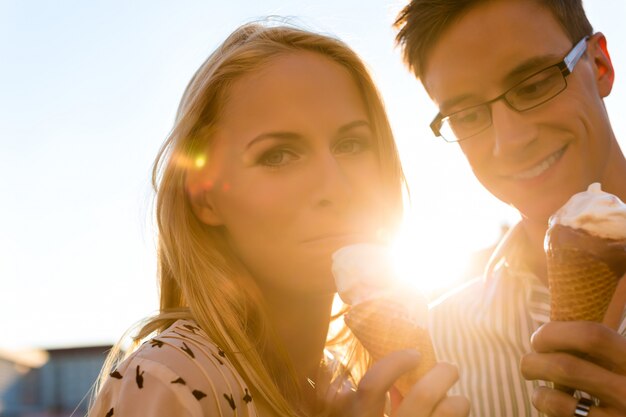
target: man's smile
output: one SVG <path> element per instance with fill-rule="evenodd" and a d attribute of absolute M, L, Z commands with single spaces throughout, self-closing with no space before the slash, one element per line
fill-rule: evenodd
<path fill-rule="evenodd" d="M 533 179 L 539 176 L 545 172 L 551 167 L 562 157 L 568 147 L 566 146 L 553 153 L 530 168 L 520 172 L 512 174 L 507 177 L 514 180 L 528 180 Z"/>

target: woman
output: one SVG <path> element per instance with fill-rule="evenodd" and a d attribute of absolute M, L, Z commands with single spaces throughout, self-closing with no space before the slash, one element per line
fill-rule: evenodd
<path fill-rule="evenodd" d="M 182 98 L 174 128 L 155 161 L 154 176 L 159 237 L 160 314 L 143 326 L 136 341 L 158 334 L 111 371 L 91 411 L 90 416 L 159 416 L 163 415 L 222 416 L 367 415 L 382 416 L 387 393 L 398 376 L 417 364 L 420 356 L 411 351 L 395 353 L 373 365 L 361 379 L 368 365 L 366 355 L 346 330 L 329 342 L 346 357 L 324 355 L 335 289 L 330 267 L 331 253 L 349 243 L 381 241 L 396 226 L 401 214 L 403 177 L 392 135 L 378 94 L 360 59 L 339 40 L 291 28 L 248 24 L 238 29 L 212 54 L 196 73 Z M 463 416 L 467 407 L 463 399 L 444 397 L 456 377 L 455 368 L 441 363 L 398 405 L 395 416 L 436 415 L 452 410 Z"/>

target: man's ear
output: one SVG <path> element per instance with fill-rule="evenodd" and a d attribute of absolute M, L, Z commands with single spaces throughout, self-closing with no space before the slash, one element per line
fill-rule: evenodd
<path fill-rule="evenodd" d="M 211 226 L 218 226 L 223 224 L 221 217 L 216 209 L 213 199 L 215 190 L 213 180 L 207 178 L 207 172 L 204 170 L 196 170 L 198 171 L 189 170 L 185 179 L 185 191 L 193 212 L 200 221 Z"/>
<path fill-rule="evenodd" d="M 604 35 L 600 31 L 589 38 L 590 56 L 593 60 L 595 71 L 595 75 L 596 81 L 601 97 L 607 97 L 611 92 L 614 81 L 615 73 L 607 47 L 607 41 Z"/>

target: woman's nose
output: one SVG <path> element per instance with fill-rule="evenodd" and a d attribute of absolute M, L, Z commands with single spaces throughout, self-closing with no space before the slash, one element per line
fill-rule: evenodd
<path fill-rule="evenodd" d="M 353 188 L 348 174 L 342 161 L 331 153 L 320 155 L 317 162 L 313 166 L 310 173 L 314 184 L 312 198 L 313 204 L 318 207 L 340 207 L 352 198 Z"/>

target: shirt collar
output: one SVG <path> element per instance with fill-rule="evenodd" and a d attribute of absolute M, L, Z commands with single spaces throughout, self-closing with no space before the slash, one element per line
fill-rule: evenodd
<path fill-rule="evenodd" d="M 486 266 L 483 278 L 484 283 L 483 288 L 483 300 L 487 303 L 491 303 L 496 295 L 499 285 L 515 285 L 519 290 L 524 292 L 529 313 L 534 321 L 540 325 L 549 321 L 550 311 L 550 296 L 548 288 L 541 282 L 537 276 L 526 267 L 524 253 L 526 245 L 526 240 L 522 226 L 519 222 L 512 228 L 507 233 L 496 247 Z"/>

